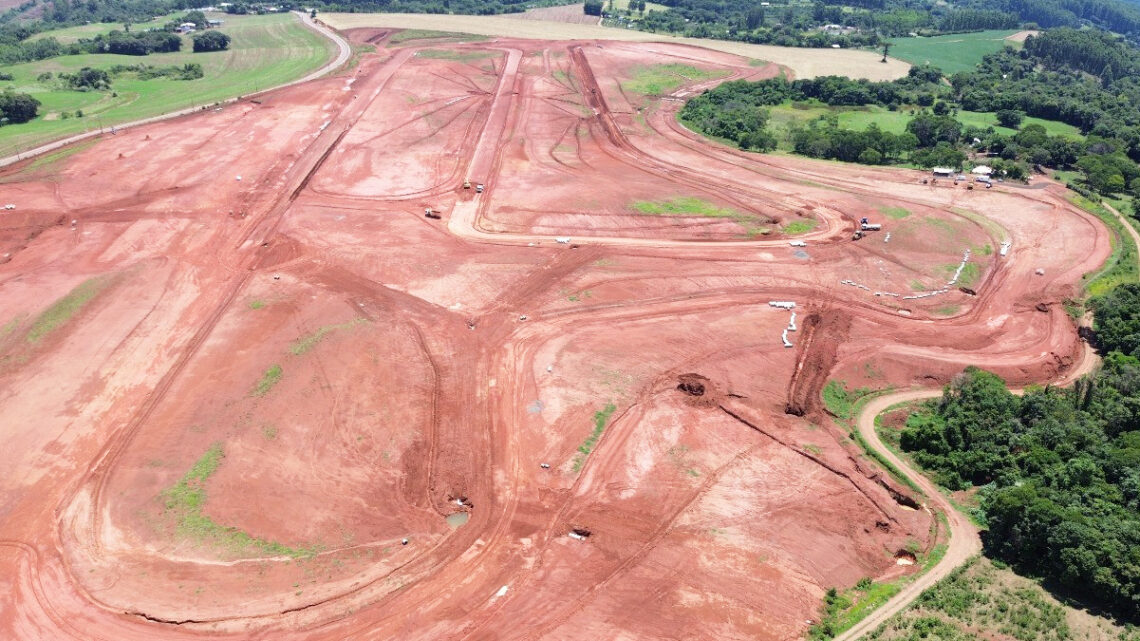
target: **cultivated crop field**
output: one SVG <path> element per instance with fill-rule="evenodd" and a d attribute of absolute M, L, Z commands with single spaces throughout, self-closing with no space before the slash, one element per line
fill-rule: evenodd
<path fill-rule="evenodd" d="M 926 37 L 899 38 L 891 41 L 891 55 L 914 65 L 930 65 L 940 68 L 948 75 L 961 71 L 971 70 L 985 55 L 999 51 L 1006 46 L 1020 46 L 1019 42 L 1009 38 L 1022 32 L 1007 30 L 990 30 L 977 32 Z"/>
<path fill-rule="evenodd" d="M 0 156 L 8 156 L 50 140 L 199 105 L 206 105 L 235 96 L 286 83 L 318 68 L 333 57 L 334 48 L 325 38 L 303 26 L 296 16 L 289 14 L 273 14 L 262 16 L 218 16 L 226 21 L 220 30 L 233 38 L 228 51 L 193 53 L 189 36 L 185 36 L 182 52 L 134 56 L 107 54 L 88 54 L 53 58 L 6 68 L 15 78 L 10 84 L 18 91 L 28 93 L 41 101 L 40 115 L 30 123 L 0 128 Z M 204 78 L 193 80 L 154 79 L 142 81 L 132 72 L 113 79 L 111 91 L 77 91 L 63 88 L 55 77 L 58 73 L 73 73 L 83 67 L 108 69 L 115 65 L 145 64 L 160 67 L 196 63 L 203 66 Z M 62 41 L 109 31 L 91 28 L 107 25 L 90 25 L 64 30 Z M 40 79 L 44 73 L 50 73 L 53 79 Z M 83 117 L 73 117 L 76 111 L 83 111 Z"/>
<path fill-rule="evenodd" d="M 0 577 L 0 638 L 129 641 L 164 639 L 790 639 L 807 633 L 829 588 L 873 594 L 938 559 L 947 531 L 910 488 L 883 473 L 830 416 L 821 397 L 830 378 L 853 390 L 939 386 L 972 362 L 1019 384 L 1058 381 L 1084 371 L 1086 350 L 1063 304 L 1112 251 L 1110 231 L 1053 185 L 970 190 L 911 171 L 748 154 L 702 139 L 675 119 L 684 97 L 725 80 L 770 78 L 782 70 L 747 57 L 678 43 L 492 38 L 474 43 L 372 27 L 348 33 L 356 44 L 378 46 L 345 73 L 209 111 L 124 131 L 0 171 L 0 250 Z M 884 227 L 857 241 L 851 235 L 863 216 Z"/>

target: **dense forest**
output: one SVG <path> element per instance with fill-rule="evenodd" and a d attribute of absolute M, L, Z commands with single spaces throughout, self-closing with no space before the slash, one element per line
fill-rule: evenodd
<path fill-rule="evenodd" d="M 821 118 L 788 133 L 788 148 L 802 155 L 870 164 L 908 163 L 920 166 L 961 166 L 969 154 L 980 156 L 1010 179 L 1025 178 L 1034 168 L 1047 167 L 1080 170 L 1087 188 L 1106 194 L 1140 194 L 1140 75 L 1134 48 L 1103 33 L 1061 28 L 1028 39 L 1022 52 L 1009 49 L 987 56 L 975 71 L 956 74 L 943 83 L 941 71 L 931 67 L 913 67 L 905 79 L 878 83 L 835 77 L 790 81 L 780 78 L 755 82 L 739 81 L 725 83 L 689 100 L 679 115 L 691 129 L 732 142 L 746 150 L 767 151 L 779 144 L 775 133 L 767 129 L 769 107 L 785 104 L 819 104 L 834 107 L 875 106 L 910 114 L 905 134 L 886 133 L 873 126 L 861 131 L 841 129 L 835 116 Z M 966 127 L 955 118 L 958 109 L 996 113 L 1002 124 L 1018 130 L 1011 136 L 990 128 Z M 1077 127 L 1087 135 L 1083 142 L 1049 135 L 1040 124 L 1020 125 L 1026 115 L 1060 121 Z"/>
<path fill-rule="evenodd" d="M 1125 621 L 1140 622 L 1140 294 L 1140 284 L 1126 284 L 1094 302 L 1098 340 L 1107 353 L 1102 370 L 1067 389 L 1048 387 L 1028 390 L 1022 398 L 1011 394 L 998 376 L 970 367 L 946 388 L 942 397 L 911 416 L 901 436 L 901 446 L 950 489 L 980 488 L 979 498 L 988 529 L 983 535 L 987 553 L 1028 574 L 1044 577 L 1063 591 L 1108 609 Z"/>

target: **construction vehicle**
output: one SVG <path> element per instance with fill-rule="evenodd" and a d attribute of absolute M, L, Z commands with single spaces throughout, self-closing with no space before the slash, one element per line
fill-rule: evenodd
<path fill-rule="evenodd" d="M 470 180 L 465 180 L 463 184 L 463 188 L 465 189 L 469 189 L 471 188 L 471 184 Z"/>
<path fill-rule="evenodd" d="M 480 194 L 483 193 L 484 189 L 484 184 L 482 183 L 477 183 L 476 186 L 476 192 Z"/>
<path fill-rule="evenodd" d="M 431 219 L 439 220 L 441 217 L 440 213 L 433 210 L 433 209 L 429 207 L 425 209 L 425 217 Z"/>
<path fill-rule="evenodd" d="M 860 229 L 856 229 L 852 236 L 852 241 L 856 241 L 860 239 L 864 236 L 864 232 Z"/>
<path fill-rule="evenodd" d="M 878 231 L 882 229 L 882 224 L 866 223 L 862 223 L 860 227 L 861 231 Z"/>

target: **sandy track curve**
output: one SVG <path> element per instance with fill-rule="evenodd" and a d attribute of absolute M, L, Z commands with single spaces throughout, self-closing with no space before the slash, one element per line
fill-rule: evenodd
<path fill-rule="evenodd" d="M 899 404 L 940 397 L 943 391 L 938 390 L 910 390 L 878 396 L 865 404 L 855 418 L 856 426 L 862 438 L 877 455 L 888 461 L 909 480 L 921 488 L 930 504 L 946 515 L 950 530 L 950 539 L 945 556 L 936 565 L 850 629 L 835 637 L 835 641 L 853 641 L 872 631 L 906 608 L 925 591 L 982 550 L 978 528 L 963 514 L 950 503 L 940 489 L 925 475 L 917 471 L 885 446 L 875 428 L 875 419 L 890 407 Z M 1093 372 L 1100 364 L 1094 350 L 1085 343 L 1080 364 L 1065 376 L 1052 383 L 1064 385 Z M 1011 392 L 1019 395 L 1024 393 L 1024 389 L 1015 389 Z"/>

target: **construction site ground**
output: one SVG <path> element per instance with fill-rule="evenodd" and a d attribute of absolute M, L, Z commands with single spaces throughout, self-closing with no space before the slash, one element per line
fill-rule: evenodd
<path fill-rule="evenodd" d="M 906 574 L 946 534 L 907 490 L 883 475 L 823 411 L 819 393 L 830 378 L 854 387 L 937 387 L 972 363 L 1020 384 L 1055 380 L 1081 366 L 1082 344 L 1064 303 L 1111 252 L 1111 234 L 1094 218 L 1069 204 L 1057 183 L 972 189 L 919 172 L 742 153 L 689 132 L 674 117 L 686 95 L 726 79 L 774 77 L 780 70 L 725 53 L 674 44 L 500 39 L 470 44 L 388 43 L 389 30 L 350 31 L 353 42 L 377 46 L 349 71 L 213 111 L 132 128 L 52 159 L 8 167 L 1 175 L 0 257 L 0 639 L 794 639 L 804 636 L 827 588 Z M 680 74 L 665 95 L 641 94 L 645 73 Z M 884 229 L 851 240 L 863 216 Z"/>

